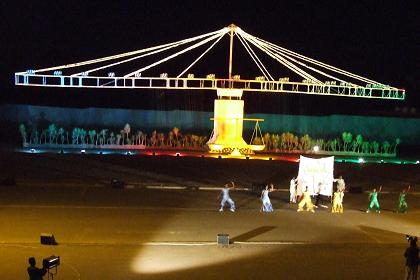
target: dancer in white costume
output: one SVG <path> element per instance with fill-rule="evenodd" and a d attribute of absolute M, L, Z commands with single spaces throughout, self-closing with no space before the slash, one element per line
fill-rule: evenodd
<path fill-rule="evenodd" d="M 273 184 L 270 184 L 270 188 L 269 185 L 266 185 L 264 190 L 262 191 L 261 196 L 262 204 L 260 212 L 272 212 L 274 211 L 269 197 L 269 193 L 275 190 Z"/>
<path fill-rule="evenodd" d="M 342 175 L 341 177 L 340 175 L 338 179 L 333 179 L 333 182 L 337 182 L 337 190 L 343 192 L 345 191 L 345 182 L 343 178 L 342 179 Z"/>
<path fill-rule="evenodd" d="M 294 178 L 296 177 L 293 177 L 290 182 L 290 196 L 289 203 L 296 203 L 297 189 L 297 179 Z"/>
<path fill-rule="evenodd" d="M 222 212 L 225 204 L 226 204 L 226 201 L 230 206 L 230 211 L 235 212 L 235 204 L 233 200 L 230 197 L 229 192 L 231 188 L 232 190 L 235 186 L 234 182 L 231 182 L 232 186 L 230 188 L 229 184 L 225 184 L 221 191 L 221 192 L 218 197 L 219 199 L 222 195 L 221 206 L 219 210 L 221 212 Z"/>

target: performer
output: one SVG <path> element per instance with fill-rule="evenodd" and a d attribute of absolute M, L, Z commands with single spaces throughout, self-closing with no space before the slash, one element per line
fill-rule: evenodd
<path fill-rule="evenodd" d="M 44 275 L 47 273 L 47 269 L 43 267 L 42 269 L 37 267 L 36 266 L 36 261 L 34 257 L 30 257 L 28 260 L 28 261 L 30 265 L 27 269 L 27 270 L 29 277 L 30 280 L 42 280 Z"/>
<path fill-rule="evenodd" d="M 235 212 L 235 204 L 233 200 L 230 197 L 229 192 L 231 188 L 232 190 L 235 186 L 234 182 L 233 181 L 231 182 L 232 186 L 230 188 L 229 184 L 225 184 L 220 193 L 219 194 L 218 198 L 220 198 L 222 195 L 221 206 L 219 210 L 222 213 L 225 203 L 228 202 L 230 206 L 230 211 Z"/>
<path fill-rule="evenodd" d="M 298 178 L 296 178 L 297 183 L 296 188 L 296 201 L 300 201 L 302 196 L 302 193 L 304 189 L 305 184 L 306 186 L 306 181 L 305 183 L 302 179 Z"/>
<path fill-rule="evenodd" d="M 321 189 L 322 191 L 323 186 L 322 182 L 319 182 L 316 191 L 316 197 L 315 206 L 313 207 L 318 208 L 320 206 L 324 208 L 328 208 L 328 206 L 323 204 L 323 199 L 321 193 Z"/>
<path fill-rule="evenodd" d="M 306 210 L 309 211 L 314 212 L 314 206 L 312 203 L 310 195 L 308 189 L 307 185 L 305 189 L 305 190 L 302 194 L 300 202 L 298 203 L 298 207 L 297 212 L 299 212 L 303 211 L 304 206 L 306 205 Z"/>
<path fill-rule="evenodd" d="M 332 213 L 343 213 L 343 207 L 342 203 L 343 199 L 342 198 L 344 195 L 343 191 L 338 191 L 338 190 L 334 193 L 333 198 L 333 202 Z"/>
<path fill-rule="evenodd" d="M 294 177 L 293 177 L 290 182 L 290 196 L 289 203 L 296 203 L 297 189 L 296 190 L 297 186 L 297 179 Z"/>
<path fill-rule="evenodd" d="M 378 193 L 380 193 L 382 189 L 382 186 L 381 185 L 378 192 L 377 192 L 375 187 L 372 192 L 371 191 L 369 195 L 370 203 L 370 204 L 366 212 L 367 213 L 369 213 L 371 209 L 375 206 L 377 214 L 378 213 L 380 213 L 380 207 L 378 199 Z"/>
<path fill-rule="evenodd" d="M 406 213 L 407 209 L 408 209 L 408 205 L 406 201 L 406 196 L 410 189 L 410 187 L 409 185 L 407 189 L 403 189 L 399 196 L 398 213 Z"/>
<path fill-rule="evenodd" d="M 406 271 L 404 279 L 409 280 L 417 280 L 418 268 L 420 262 L 419 255 L 419 249 L 417 246 L 417 237 L 413 237 L 409 239 L 410 245 L 411 246 L 406 249 L 404 256 L 406 259 Z"/>
<path fill-rule="evenodd" d="M 273 184 L 270 184 L 270 188 L 267 184 L 261 194 L 262 205 L 260 211 L 263 212 L 272 212 L 274 211 L 269 197 L 269 193 L 275 190 Z"/>
<path fill-rule="evenodd" d="M 340 175 L 338 179 L 333 179 L 333 182 L 337 182 L 337 190 L 344 192 L 345 190 L 345 182 L 343 178 L 342 179 L 342 175 L 341 177 Z"/>

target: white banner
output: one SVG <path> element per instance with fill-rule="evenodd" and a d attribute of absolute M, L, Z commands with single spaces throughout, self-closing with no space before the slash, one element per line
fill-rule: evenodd
<path fill-rule="evenodd" d="M 302 191 L 307 187 L 311 195 L 317 194 L 319 189 L 320 194 L 327 196 L 331 196 L 333 191 L 333 184 L 334 160 L 334 156 L 322 158 L 317 159 L 300 156 L 298 178 L 297 194 L 301 195 Z"/>

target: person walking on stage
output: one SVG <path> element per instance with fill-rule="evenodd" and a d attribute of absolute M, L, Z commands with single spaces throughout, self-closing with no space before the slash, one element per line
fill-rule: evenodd
<path fill-rule="evenodd" d="M 410 189 L 410 187 L 409 185 L 407 189 L 403 189 L 399 196 L 398 213 L 406 213 L 407 209 L 408 209 L 408 205 L 406 200 L 406 196 Z"/>
<path fill-rule="evenodd" d="M 323 184 L 320 182 L 319 181 L 316 191 L 316 193 L 315 206 L 313 207 L 318 208 L 319 206 L 324 208 L 328 208 L 328 206 L 323 204 L 323 197 L 321 193 L 321 191 L 323 188 Z"/>
<path fill-rule="evenodd" d="M 302 194 L 300 202 L 298 203 L 298 207 L 297 212 L 301 212 L 305 206 L 307 211 L 315 212 L 313 208 L 314 208 L 314 204 L 313 206 L 310 195 L 308 189 L 307 185 L 305 189 L 305 190 Z"/>
<path fill-rule="evenodd" d="M 230 206 L 230 211 L 235 212 L 235 204 L 233 200 L 230 197 L 229 192 L 231 188 L 232 190 L 235 186 L 234 182 L 232 180 L 231 185 L 233 186 L 229 186 L 229 184 L 225 184 L 220 193 L 218 197 L 219 199 L 222 195 L 221 206 L 219 210 L 221 212 L 222 212 L 225 204 L 226 204 L 226 201 Z"/>
<path fill-rule="evenodd" d="M 343 198 L 344 194 L 342 191 L 336 190 L 336 192 L 334 192 L 333 199 L 332 213 L 343 213 L 343 207 L 342 200 L 343 202 L 342 196 Z"/>
<path fill-rule="evenodd" d="M 293 177 L 290 182 L 290 196 L 289 203 L 296 203 L 297 189 L 297 179 L 294 178 L 296 177 Z"/>
<path fill-rule="evenodd" d="M 377 192 L 375 187 L 372 192 L 371 191 L 369 195 L 370 203 L 368 209 L 367 208 L 366 213 L 369 213 L 372 208 L 375 207 L 377 213 L 380 213 L 380 207 L 378 199 L 378 195 L 381 191 L 382 190 L 382 186 L 380 186 L 379 191 L 378 190 Z"/>
<path fill-rule="evenodd" d="M 274 211 L 269 197 L 269 193 L 275 190 L 273 184 L 270 184 L 270 188 L 269 185 L 266 185 L 264 190 L 262 191 L 261 196 L 262 205 L 260 211 L 263 212 L 272 212 Z"/>
<path fill-rule="evenodd" d="M 417 280 L 418 269 L 419 263 L 419 249 L 417 246 L 417 237 L 411 237 L 410 240 L 410 247 L 407 248 L 404 254 L 404 256 L 406 259 L 406 275 L 404 279 L 409 280 Z"/>

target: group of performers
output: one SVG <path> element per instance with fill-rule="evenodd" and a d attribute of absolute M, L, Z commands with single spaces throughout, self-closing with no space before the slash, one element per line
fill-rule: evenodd
<path fill-rule="evenodd" d="M 322 183 L 319 183 L 316 192 L 316 197 L 315 204 L 312 203 L 312 198 L 307 186 L 302 191 L 300 195 L 298 195 L 297 188 L 297 178 L 292 178 L 290 182 L 290 196 L 289 203 L 298 204 L 297 212 L 302 212 L 306 207 L 306 211 L 315 212 L 314 208 L 322 207 L 327 208 L 329 207 L 323 204 L 321 192 Z M 343 213 L 343 202 L 345 187 L 345 182 L 341 175 L 338 179 L 334 179 L 333 182 L 337 182 L 337 186 L 332 198 L 332 204 L 331 213 Z M 235 187 L 235 183 L 231 182 L 230 184 L 225 184 L 220 193 L 219 198 L 221 197 L 221 205 L 219 211 L 222 212 L 226 203 L 228 203 L 230 207 L 230 211 L 235 212 L 235 204 L 228 192 Z M 276 190 L 273 184 L 269 184 L 262 190 L 260 199 L 262 203 L 260 210 L 262 212 L 273 212 L 274 210 L 269 197 L 269 193 Z M 370 203 L 365 213 L 369 213 L 374 207 L 377 213 L 380 213 L 380 207 L 378 198 L 378 194 L 382 191 L 382 185 L 377 191 L 375 187 L 369 194 L 369 199 Z M 408 206 L 406 199 L 406 196 L 410 189 L 410 186 L 400 193 L 398 203 L 398 213 L 406 213 Z"/>
<path fill-rule="evenodd" d="M 368 213 L 374 208 L 375 208 L 377 213 L 380 213 L 380 207 L 378 199 L 378 194 L 382 191 L 382 187 L 381 185 L 377 191 L 375 187 L 369 194 L 369 201 L 370 201 L 367 211 L 366 209 L 366 213 Z M 410 189 L 409 185 L 407 189 L 403 189 L 399 196 L 398 203 L 397 212 L 400 213 L 406 213 L 408 206 L 406 199 L 406 196 Z"/>
<path fill-rule="evenodd" d="M 308 190 L 307 185 L 300 195 L 298 193 L 298 187 L 297 180 L 294 176 L 290 182 L 290 196 L 289 203 L 298 203 L 298 207 L 297 212 L 302 212 L 306 206 L 306 211 L 314 212 L 314 208 L 318 208 L 319 206 L 325 208 L 329 207 L 323 204 L 322 205 L 323 196 L 321 195 L 322 183 L 318 183 L 315 196 L 316 194 L 315 206 L 312 202 L 311 196 Z M 333 179 L 333 182 L 337 182 L 337 187 L 332 197 L 332 203 L 333 205 L 331 211 L 333 213 L 343 213 L 343 202 L 345 187 L 345 182 L 341 175 L 338 179 Z"/>

